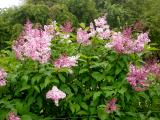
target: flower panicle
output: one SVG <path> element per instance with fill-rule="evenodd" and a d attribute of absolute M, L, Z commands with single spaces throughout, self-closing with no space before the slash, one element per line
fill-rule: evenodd
<path fill-rule="evenodd" d="M 20 36 L 14 43 L 12 47 L 13 51 L 15 52 L 17 59 L 23 60 L 25 56 L 26 57 L 33 59 L 31 60 L 39 61 L 41 63 L 47 63 L 50 57 L 51 53 L 50 44 L 51 46 L 51 39 L 55 36 L 51 33 L 53 32 L 54 34 L 54 29 L 52 25 L 44 26 L 44 30 L 37 28 L 32 28 L 32 23 L 28 22 L 25 25 L 24 29 Z"/>
<path fill-rule="evenodd" d="M 59 90 L 56 86 L 53 86 L 52 89 L 47 92 L 46 97 L 48 99 L 50 99 L 54 101 L 56 106 L 59 106 L 59 101 L 60 99 L 64 99 L 66 96 L 66 95 L 63 91 Z"/>

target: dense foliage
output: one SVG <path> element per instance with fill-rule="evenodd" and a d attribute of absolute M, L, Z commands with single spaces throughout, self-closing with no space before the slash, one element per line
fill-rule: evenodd
<path fill-rule="evenodd" d="M 70 119 L 98 119 L 107 120 L 112 119 L 116 120 L 123 119 L 138 119 L 142 120 L 149 119 L 158 119 L 160 115 L 154 111 L 159 111 L 159 79 L 160 67 L 156 62 L 144 61 L 142 60 L 143 55 L 150 53 L 149 50 L 151 46 L 147 44 L 150 40 L 147 33 L 136 33 L 130 29 L 127 29 L 122 32 L 117 32 L 110 29 L 104 17 L 102 17 L 94 20 L 94 24 L 90 23 L 90 27 L 86 27 L 85 24 L 80 24 L 81 28 L 78 29 L 76 35 L 73 31 L 70 21 L 62 26 L 58 25 L 55 21 L 50 25 L 44 25 L 44 27 L 34 26 L 28 21 L 25 25 L 22 32 L 12 46 L 14 52 L 6 51 L 2 51 L 0 63 L 3 68 L 0 71 L 0 109 L 0 119 L 3 120 L 7 118 L 10 120 L 46 120 L 59 118 Z"/>

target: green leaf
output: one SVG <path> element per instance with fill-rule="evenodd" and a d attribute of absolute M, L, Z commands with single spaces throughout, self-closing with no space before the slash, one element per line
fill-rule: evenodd
<path fill-rule="evenodd" d="M 69 103 L 70 109 L 72 113 L 76 113 L 80 111 L 80 107 L 79 104 L 73 103 L 74 104 L 70 103 L 70 105 Z"/>
<path fill-rule="evenodd" d="M 99 72 L 93 72 L 92 75 L 92 77 L 98 81 L 100 81 L 104 79 L 104 75 Z"/>
<path fill-rule="evenodd" d="M 98 108 L 105 108 L 107 106 L 103 104 L 104 105 L 99 105 Z"/>
<path fill-rule="evenodd" d="M 122 70 L 117 64 L 116 68 L 115 75 L 118 75 L 121 71 Z"/>
<path fill-rule="evenodd" d="M 87 72 L 88 72 L 88 69 L 86 68 L 84 68 L 80 70 L 79 73 L 80 74 Z"/>
<path fill-rule="evenodd" d="M 37 105 L 40 107 L 38 108 L 42 108 L 43 102 L 43 101 L 42 97 L 38 97 L 37 100 Z"/>
<path fill-rule="evenodd" d="M 33 96 L 31 97 L 29 97 L 28 100 L 27 105 L 29 106 L 35 102 L 35 97 Z"/>
<path fill-rule="evenodd" d="M 72 89 L 73 89 L 75 94 L 77 94 L 78 90 L 78 86 L 74 85 L 71 85 Z"/>
<path fill-rule="evenodd" d="M 77 115 L 88 115 L 88 113 L 86 111 L 82 110 L 78 112 Z"/>
<path fill-rule="evenodd" d="M 60 80 L 64 83 L 65 83 L 66 78 L 60 73 L 58 75 Z"/>
<path fill-rule="evenodd" d="M 26 90 L 30 89 L 32 87 L 29 85 L 25 85 L 27 86 L 23 86 L 20 90 L 20 92 Z"/>
<path fill-rule="evenodd" d="M 102 120 L 107 120 L 108 116 L 106 112 L 105 113 L 105 108 L 101 107 L 99 107 L 97 113 L 98 111 L 98 117 Z"/>
<path fill-rule="evenodd" d="M 60 86 L 61 90 L 68 94 L 72 94 L 71 90 L 69 86 L 65 84 L 64 84 Z"/>
<path fill-rule="evenodd" d="M 25 113 L 23 112 L 26 111 L 23 106 L 23 103 L 19 101 L 16 101 L 15 106 L 16 106 L 16 110 L 21 114 Z"/>
<path fill-rule="evenodd" d="M 114 77 L 112 76 L 107 76 L 105 77 L 108 82 L 114 81 Z"/>
<path fill-rule="evenodd" d="M 121 94 L 124 94 L 127 90 L 128 89 L 124 87 L 119 90 L 117 91 Z"/>
<path fill-rule="evenodd" d="M 85 29 L 86 26 L 85 23 L 81 23 L 79 24 L 81 28 Z"/>
<path fill-rule="evenodd" d="M 138 93 L 138 95 L 149 101 L 150 101 L 150 99 L 148 95 L 144 92 L 140 92 L 142 93 Z"/>
<path fill-rule="evenodd" d="M 99 92 L 95 92 L 93 96 L 93 101 L 97 100 L 100 96 L 102 92 L 98 91 Z"/>
<path fill-rule="evenodd" d="M 94 64 L 89 67 L 91 68 L 104 67 L 105 67 L 109 64 L 108 63 L 104 62 L 99 62 L 101 63 L 94 62 Z"/>
<path fill-rule="evenodd" d="M 111 62 L 115 61 L 116 59 L 115 55 L 110 55 L 112 56 L 107 56 L 107 59 Z"/>
<path fill-rule="evenodd" d="M 90 114 L 97 114 L 97 108 L 95 107 L 91 107 L 93 106 L 89 107 Z"/>
<path fill-rule="evenodd" d="M 147 120 L 158 120 L 160 119 L 155 117 L 151 117 Z"/>
<path fill-rule="evenodd" d="M 59 83 L 59 80 L 56 78 L 52 78 L 52 82 L 56 85 L 60 84 Z"/>
<path fill-rule="evenodd" d="M 20 117 L 22 118 L 20 119 L 25 120 L 32 120 L 31 116 L 28 115 L 24 115 Z"/>
<path fill-rule="evenodd" d="M 24 80 L 27 84 L 28 80 L 28 76 L 27 75 L 23 75 L 25 76 L 22 76 L 21 80 L 22 79 L 23 82 Z"/>
<path fill-rule="evenodd" d="M 126 112 L 126 114 L 130 116 L 135 116 L 133 117 L 137 116 L 137 113 L 131 112 Z"/>
<path fill-rule="evenodd" d="M 147 50 L 154 51 L 156 51 L 160 50 L 160 49 L 153 47 L 147 47 Z"/>
<path fill-rule="evenodd" d="M 107 98 L 111 96 L 116 92 L 112 91 L 107 91 L 103 94 L 105 94 L 105 98 Z"/>
<path fill-rule="evenodd" d="M 44 82 L 44 86 L 45 88 L 51 83 L 51 79 L 48 77 L 47 76 Z"/>
<path fill-rule="evenodd" d="M 38 74 L 36 75 L 34 75 L 31 80 L 32 84 L 33 85 L 41 80 L 42 76 Z"/>
<path fill-rule="evenodd" d="M 110 64 L 108 64 L 106 68 L 106 72 L 110 72 L 110 71 L 113 66 Z"/>
<path fill-rule="evenodd" d="M 85 102 L 81 102 L 80 105 L 84 110 L 88 110 L 88 106 Z"/>
<path fill-rule="evenodd" d="M 33 86 L 34 89 L 39 93 L 40 93 L 40 90 L 38 86 Z"/>
<path fill-rule="evenodd" d="M 123 61 L 118 61 L 118 65 L 119 64 L 121 68 L 124 68 L 125 64 Z"/>
<path fill-rule="evenodd" d="M 93 93 L 91 92 L 87 93 L 86 93 L 84 97 L 84 99 L 85 101 L 90 99 L 93 95 Z"/>
<path fill-rule="evenodd" d="M 7 120 L 5 119 L 8 113 L 6 110 L 0 110 L 0 120 Z"/>

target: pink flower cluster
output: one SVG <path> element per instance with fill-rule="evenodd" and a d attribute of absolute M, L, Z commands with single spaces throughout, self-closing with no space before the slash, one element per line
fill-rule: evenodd
<path fill-rule="evenodd" d="M 116 105 L 117 99 L 115 98 L 111 99 L 106 105 L 106 112 L 109 113 L 110 113 L 117 110 L 117 106 Z"/>
<path fill-rule="evenodd" d="M 95 24 L 97 27 L 101 27 L 107 24 L 106 17 L 104 16 L 100 17 L 99 18 L 94 20 Z"/>
<path fill-rule="evenodd" d="M 53 25 L 44 25 L 44 28 L 45 32 L 49 33 L 49 34 L 54 36 L 56 33 L 55 26 Z"/>
<path fill-rule="evenodd" d="M 146 87 L 147 89 L 149 85 L 148 80 L 148 74 L 149 70 L 147 70 L 144 66 L 140 68 L 135 67 L 137 66 L 131 65 L 130 66 L 130 70 L 128 71 L 130 71 L 127 76 L 127 79 L 129 83 L 132 87 L 134 90 L 138 91 L 142 91 L 146 89 Z"/>
<path fill-rule="evenodd" d="M 150 73 L 151 74 L 157 76 L 155 77 L 160 77 L 160 66 L 157 62 L 156 60 L 151 60 L 147 61 L 147 64 L 145 65 L 146 69 L 148 69 Z"/>
<path fill-rule="evenodd" d="M 52 30 L 54 30 L 53 26 L 44 26 L 44 30 L 36 28 L 34 29 L 32 28 L 32 24 L 29 22 L 27 22 L 24 28 L 24 30 L 17 41 L 14 43 L 13 48 L 13 49 L 15 53 L 17 58 L 20 59 L 24 59 L 24 57 L 27 57 L 40 62 L 41 63 L 45 63 L 49 60 L 51 53 L 50 44 L 51 46 L 51 40 L 53 37 Z"/>
<path fill-rule="evenodd" d="M 89 45 L 91 43 L 89 39 L 89 34 L 86 32 L 88 31 L 86 31 L 81 28 L 79 28 L 77 32 L 77 42 L 80 44 L 85 45 Z"/>
<path fill-rule="evenodd" d="M 135 39 L 131 38 L 131 34 L 129 30 L 126 31 L 122 33 L 120 32 L 114 32 L 111 37 L 111 42 L 108 43 L 104 46 L 107 48 L 111 48 L 115 50 L 116 52 L 126 54 L 130 54 L 140 52 L 144 49 L 145 44 L 149 44 L 147 43 L 151 41 L 150 40 L 148 36 L 148 33 L 140 33 L 137 38 L 138 39 Z"/>
<path fill-rule="evenodd" d="M 59 106 L 59 101 L 60 99 L 64 99 L 66 96 L 66 95 L 63 91 L 59 90 L 56 86 L 53 86 L 52 89 L 47 92 L 46 97 L 48 99 L 50 99 L 54 101 L 56 106 Z"/>
<path fill-rule="evenodd" d="M 122 33 L 124 37 L 129 38 L 130 40 L 132 33 L 132 29 L 133 28 L 129 27 L 125 29 L 124 29 Z"/>
<path fill-rule="evenodd" d="M 54 66 L 59 69 L 62 68 L 70 68 L 77 65 L 77 61 L 79 58 L 78 54 L 77 56 L 73 56 L 69 57 L 65 55 L 61 55 L 54 63 Z"/>
<path fill-rule="evenodd" d="M 103 17 L 99 17 L 99 18 L 94 20 L 95 24 L 95 28 L 93 23 L 90 23 L 90 31 L 89 35 L 92 36 L 98 35 L 96 36 L 99 37 L 101 39 L 109 39 L 109 38 L 111 34 L 111 30 L 110 32 L 109 25 L 107 23 L 106 18 L 104 15 Z"/>
<path fill-rule="evenodd" d="M 62 27 L 61 25 L 61 28 L 62 32 L 69 33 L 71 33 L 73 31 L 72 24 L 70 21 L 66 21 Z"/>
<path fill-rule="evenodd" d="M 135 67 L 137 66 L 131 65 L 130 64 L 129 74 L 128 72 L 127 79 L 129 83 L 132 87 L 134 90 L 138 91 L 142 91 L 146 90 L 149 86 L 151 82 L 152 81 L 149 81 L 148 77 L 150 74 L 154 75 L 158 75 L 160 72 L 160 68 L 158 64 L 156 63 L 152 63 L 154 64 L 147 64 L 139 68 Z"/>
<path fill-rule="evenodd" d="M 7 73 L 2 69 L 0 69 L 0 86 L 5 86 L 6 84 L 6 80 L 5 80 L 7 76 Z"/>
<path fill-rule="evenodd" d="M 10 113 L 8 119 L 9 120 L 20 120 L 22 119 L 14 114 L 16 113 L 10 112 Z"/>

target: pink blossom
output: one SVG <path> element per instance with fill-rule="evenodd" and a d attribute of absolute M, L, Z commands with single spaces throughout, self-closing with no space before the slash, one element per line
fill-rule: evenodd
<path fill-rule="evenodd" d="M 114 45 L 110 43 L 106 43 L 105 47 L 111 49 L 113 46 Z"/>
<path fill-rule="evenodd" d="M 99 38 L 104 39 L 109 39 L 111 33 L 110 29 L 106 28 L 108 29 L 104 29 L 104 27 L 102 32 L 98 32 L 98 34 Z"/>
<path fill-rule="evenodd" d="M 109 113 L 110 113 L 117 110 L 116 101 L 118 100 L 115 98 L 111 99 L 106 105 L 106 112 Z"/>
<path fill-rule="evenodd" d="M 109 39 L 109 38 L 111 34 L 111 30 L 110 32 L 109 25 L 107 23 L 106 18 L 104 15 L 103 17 L 99 17 L 99 18 L 94 20 L 95 24 L 95 28 L 93 23 L 90 23 L 90 31 L 89 36 L 94 37 L 92 36 L 96 36 L 101 39 Z"/>
<path fill-rule="evenodd" d="M 140 35 L 139 33 L 137 40 L 134 41 L 132 49 L 134 52 L 141 52 L 144 48 L 145 44 L 149 43 L 150 41 L 149 36 L 148 38 L 148 33 L 141 33 Z"/>
<path fill-rule="evenodd" d="M 118 32 L 114 32 L 112 35 L 112 41 L 106 44 L 110 44 L 110 45 L 115 51 L 119 53 L 123 53 L 128 54 L 132 52 L 130 49 L 133 43 L 133 41 L 132 41 L 127 37 L 125 37 L 121 34 L 123 33 Z"/>
<path fill-rule="evenodd" d="M 155 77 L 159 76 L 160 72 L 160 67 L 156 61 L 152 60 L 154 61 L 150 61 L 148 62 L 144 65 L 140 67 L 137 67 L 133 65 L 130 65 L 129 74 L 128 72 L 127 79 L 129 83 L 132 87 L 134 90 L 139 91 L 143 91 L 147 89 L 151 83 L 153 81 L 149 80 L 149 76 L 152 75 L 156 76 Z"/>
<path fill-rule="evenodd" d="M 97 33 L 92 22 L 90 24 L 90 31 L 89 35 L 90 37 L 94 37 L 96 34 Z"/>
<path fill-rule="evenodd" d="M 127 77 L 128 82 L 129 82 L 133 89 L 135 89 L 137 91 L 144 90 L 149 87 L 148 75 L 149 71 L 149 70 L 144 67 L 144 66 L 140 68 L 135 67 L 137 66 L 131 65 L 130 64 L 130 69 L 128 74 Z"/>
<path fill-rule="evenodd" d="M 0 69 L 0 79 L 3 79 L 7 77 L 7 73 L 3 70 L 5 69 Z"/>
<path fill-rule="evenodd" d="M 131 38 L 132 30 L 132 28 L 130 27 L 125 29 L 124 29 L 122 33 L 124 36 L 124 37 Z"/>
<path fill-rule="evenodd" d="M 10 112 L 10 113 L 8 119 L 9 120 L 20 120 L 22 119 L 14 114 L 16 113 Z"/>
<path fill-rule="evenodd" d="M 62 32 L 69 33 L 73 31 L 72 24 L 70 21 L 66 21 L 62 27 L 61 28 Z"/>
<path fill-rule="evenodd" d="M 100 17 L 99 18 L 94 20 L 96 26 L 101 27 L 105 25 L 106 23 L 107 25 L 106 17 L 104 16 Z"/>
<path fill-rule="evenodd" d="M 55 26 L 53 25 L 44 25 L 44 30 L 48 33 L 54 36 L 56 33 Z"/>
<path fill-rule="evenodd" d="M 2 69 L 0 69 L 0 86 L 5 86 L 6 84 L 6 80 L 5 80 L 7 76 L 7 73 Z"/>
<path fill-rule="evenodd" d="M 6 80 L 2 79 L 0 81 L 0 86 L 5 86 L 6 84 Z"/>
<path fill-rule="evenodd" d="M 52 89 L 47 92 L 46 97 L 48 99 L 50 99 L 54 101 L 56 106 L 59 106 L 59 104 L 58 104 L 60 99 L 64 99 L 66 96 L 66 95 L 63 91 L 59 90 L 56 86 L 53 86 Z"/>
<path fill-rule="evenodd" d="M 83 28 L 79 28 L 77 32 L 77 41 L 79 44 L 86 45 L 90 44 L 89 35 L 87 32 L 87 31 L 81 29 Z"/>
<path fill-rule="evenodd" d="M 150 67 L 149 71 L 150 69 L 150 73 L 157 75 L 157 76 L 160 75 L 160 66 L 156 63 L 151 64 L 149 67 Z"/>
<path fill-rule="evenodd" d="M 111 38 L 111 42 L 107 43 L 106 46 L 107 48 L 109 43 L 110 46 L 108 47 L 110 47 L 114 50 L 119 53 L 128 54 L 130 54 L 140 52 L 143 50 L 145 45 L 149 43 L 147 42 L 150 42 L 150 40 L 148 36 L 148 33 L 142 33 L 138 35 L 137 39 L 132 38 L 131 35 L 131 29 L 129 28 L 125 30 L 124 29 L 123 33 L 119 32 L 113 32 Z"/>
<path fill-rule="evenodd" d="M 49 60 L 51 53 L 50 44 L 51 46 L 51 40 L 53 37 L 53 35 L 51 35 L 51 31 L 50 27 L 53 27 L 51 26 L 45 26 L 44 30 L 35 28 L 35 29 L 32 28 L 32 24 L 29 22 L 27 22 L 24 28 L 24 30 L 21 34 L 17 41 L 16 40 L 13 46 L 13 50 L 15 53 L 17 58 L 23 60 L 25 56 L 26 57 L 27 57 L 40 62 L 41 63 L 45 63 Z"/>
<path fill-rule="evenodd" d="M 65 55 L 61 55 L 54 63 L 55 67 L 59 69 L 62 68 L 70 68 L 77 65 L 77 61 L 79 57 L 80 56 L 73 56 L 69 57 Z"/>
<path fill-rule="evenodd" d="M 12 47 L 13 51 L 14 51 L 17 58 L 18 59 L 23 59 L 23 55 L 24 47 L 23 45 L 25 44 L 25 39 L 24 39 L 22 34 L 21 34 L 18 39 L 19 40 L 15 41 L 13 46 Z"/>
<path fill-rule="evenodd" d="M 150 74 L 154 75 L 158 77 L 160 74 L 160 66 L 157 62 L 157 60 L 150 59 L 152 60 L 148 60 L 146 66 L 145 64 L 146 69 L 148 69 L 150 73 Z"/>

